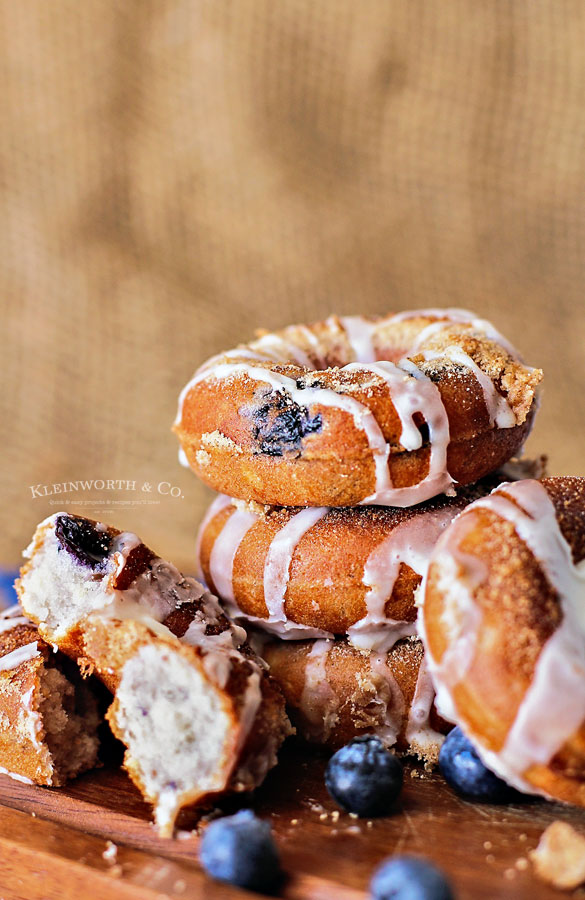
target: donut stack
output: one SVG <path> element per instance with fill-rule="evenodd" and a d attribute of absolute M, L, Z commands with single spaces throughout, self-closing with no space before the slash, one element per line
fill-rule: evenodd
<path fill-rule="evenodd" d="M 450 523 L 470 502 L 482 498 L 503 479 L 493 474 L 518 454 L 532 426 L 542 372 L 524 365 L 515 350 L 490 324 L 465 310 L 414 311 L 380 318 L 334 317 L 310 326 L 291 326 L 208 360 L 182 391 L 175 428 L 181 444 L 180 459 L 219 494 L 201 524 L 196 551 L 200 577 L 222 601 L 225 611 L 247 627 L 282 688 L 298 731 L 310 741 L 337 746 L 362 733 L 376 733 L 390 746 L 435 762 L 446 725 L 434 708 L 434 689 L 417 628 L 417 593 L 435 545 Z"/>

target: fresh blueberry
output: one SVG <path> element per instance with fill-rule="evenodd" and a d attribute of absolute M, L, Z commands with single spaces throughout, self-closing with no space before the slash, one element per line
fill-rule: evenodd
<path fill-rule="evenodd" d="M 78 563 L 96 571 L 104 563 L 110 551 L 112 543 L 112 538 L 107 532 L 95 529 L 96 523 L 82 517 L 65 514 L 58 516 L 55 525 L 55 534 L 60 544 Z"/>
<path fill-rule="evenodd" d="M 387 814 L 400 793 L 403 781 L 403 768 L 396 756 L 385 748 L 379 738 L 372 736 L 362 736 L 353 740 L 335 753 L 330 759 L 325 774 L 325 784 L 332 798 L 343 808 L 362 817 L 373 817 Z"/>
<path fill-rule="evenodd" d="M 508 802 L 516 797 L 517 793 L 512 788 L 499 778 L 484 765 L 473 746 L 458 726 L 449 733 L 444 742 L 439 755 L 439 764 L 441 772 L 450 786 L 463 796 L 487 802 Z"/>
<path fill-rule="evenodd" d="M 318 414 L 311 419 L 307 409 L 281 394 L 272 391 L 267 401 L 254 412 L 255 423 L 253 429 L 253 437 L 258 443 L 260 452 L 272 456 L 281 456 L 293 453 L 297 456 L 301 454 L 302 446 L 302 441 L 306 435 L 322 431 L 322 416 Z"/>
<path fill-rule="evenodd" d="M 202 838 L 200 848 L 200 860 L 203 867 L 210 876 L 218 880 L 259 892 L 268 892 L 280 881 L 281 873 L 279 856 L 269 824 L 257 818 L 251 810 L 242 810 L 234 815 L 213 821 L 207 828 Z"/>
<path fill-rule="evenodd" d="M 371 897 L 375 900 L 453 900 L 454 895 L 443 873 L 431 863 L 417 857 L 403 856 L 397 856 L 386 861 L 376 870 L 370 884 Z"/>

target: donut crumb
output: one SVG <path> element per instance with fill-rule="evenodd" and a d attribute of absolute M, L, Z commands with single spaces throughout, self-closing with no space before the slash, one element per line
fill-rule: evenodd
<path fill-rule="evenodd" d="M 585 882 L 585 837 L 567 823 L 556 819 L 543 833 L 536 849 L 529 853 L 529 858 L 533 865 L 536 875 L 543 881 L 561 890 L 572 890 Z"/>
<path fill-rule="evenodd" d="M 231 439 L 223 434 L 218 430 L 202 434 L 201 441 L 204 446 L 219 449 L 229 450 L 231 452 L 238 454 L 243 453 L 243 449 Z"/>

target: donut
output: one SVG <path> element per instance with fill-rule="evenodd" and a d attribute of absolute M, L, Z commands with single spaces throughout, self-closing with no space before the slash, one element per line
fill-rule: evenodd
<path fill-rule="evenodd" d="M 62 786 L 70 779 L 98 765 L 99 739 L 98 729 L 102 721 L 99 692 L 93 679 L 83 681 L 78 670 L 65 655 L 54 651 L 40 636 L 35 625 L 27 619 L 17 605 L 0 613 L 0 773 L 22 782 L 47 786 Z"/>
<path fill-rule="evenodd" d="M 417 756 L 431 764 L 436 762 L 444 734 L 450 728 L 439 716 L 434 707 L 434 689 L 424 661 L 423 647 L 419 640 L 400 640 L 389 651 L 362 653 L 343 640 L 322 640 L 286 642 L 271 639 L 263 644 L 262 654 L 285 696 L 290 716 L 300 736 L 312 743 L 322 744 L 336 749 L 360 734 L 377 734 L 386 745 L 404 753 Z"/>
<path fill-rule="evenodd" d="M 437 689 L 438 707 L 446 718 L 462 726 L 488 767 L 519 790 L 585 806 L 585 478 L 555 477 L 500 485 L 492 494 L 473 503 L 447 529 L 433 551 L 426 581 L 421 625 L 429 667 Z"/>
<path fill-rule="evenodd" d="M 181 443 L 180 459 L 214 490 L 242 500 L 281 506 L 332 506 L 383 505 L 409 507 L 442 493 L 453 494 L 453 485 L 474 483 L 518 453 L 532 426 L 541 371 L 525 366 L 509 343 L 488 323 L 463 310 L 423 310 L 373 319 L 335 316 L 310 326 L 290 326 L 205 362 L 182 391 L 174 429 Z"/>
<path fill-rule="evenodd" d="M 235 501 L 221 494 L 213 503 L 203 521 L 197 539 L 197 575 L 219 599 L 229 616 L 288 640 L 324 638 L 346 635 L 352 645 L 364 650 L 388 648 L 400 638 L 416 633 L 415 593 L 426 571 L 430 554 L 441 533 L 466 505 L 496 487 L 503 479 L 492 475 L 473 487 L 460 488 L 454 498 L 438 497 L 416 507 L 293 508 L 269 507 Z M 542 464 L 534 462 L 521 466 L 540 470 Z"/>
<path fill-rule="evenodd" d="M 115 695 L 107 716 L 113 732 L 126 745 L 125 768 L 154 809 L 155 820 L 161 835 L 171 835 L 177 813 L 182 807 L 206 804 L 227 793 L 254 789 L 276 762 L 276 752 L 291 730 L 280 690 L 267 673 L 264 665 L 245 642 L 245 630 L 228 622 L 217 601 L 195 579 L 183 576 L 172 564 L 157 557 L 136 535 L 67 513 L 57 513 L 38 525 L 16 586 L 24 612 L 37 624 L 41 636 L 76 659 L 84 671 L 95 672 Z"/>
<path fill-rule="evenodd" d="M 202 524 L 198 538 L 198 575 L 218 597 L 229 616 L 287 640 L 348 636 L 350 641 L 363 649 L 379 648 L 415 632 L 416 608 L 413 598 L 432 548 L 439 535 L 464 504 L 450 499 L 429 502 L 430 509 L 354 508 L 309 508 L 256 507 L 219 495 Z"/>

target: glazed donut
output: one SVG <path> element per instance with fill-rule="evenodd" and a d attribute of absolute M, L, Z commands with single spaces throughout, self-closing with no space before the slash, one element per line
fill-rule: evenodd
<path fill-rule="evenodd" d="M 116 696 L 107 716 L 115 735 L 126 745 L 125 768 L 154 809 L 156 822 L 162 835 L 171 835 L 176 816 L 182 807 L 208 803 L 223 793 L 254 789 L 276 762 L 276 752 L 291 729 L 284 711 L 284 701 L 276 684 L 270 679 L 262 662 L 245 642 L 245 630 L 228 622 L 217 602 L 195 579 L 183 576 L 172 564 L 158 558 L 133 534 L 66 513 L 57 513 L 38 525 L 16 586 L 24 612 L 38 625 L 40 636 L 76 659 L 85 671 L 95 672 Z"/>
<path fill-rule="evenodd" d="M 180 459 L 215 490 L 236 498 L 281 506 L 415 505 L 441 493 L 453 493 L 453 483 L 470 484 L 493 471 L 518 452 L 530 430 L 536 406 L 535 392 L 543 373 L 523 365 L 515 351 L 490 324 L 463 310 L 423 310 L 375 319 L 334 317 L 311 326 L 291 326 L 205 362 L 181 393 L 175 429 L 181 444 Z"/>
<path fill-rule="evenodd" d="M 436 685 L 439 709 L 446 718 L 462 726 L 488 767 L 519 790 L 585 806 L 585 478 L 562 477 L 505 484 L 467 508 L 444 533 L 433 552 L 425 587 L 422 627 L 428 663 Z"/>
<path fill-rule="evenodd" d="M 365 650 L 388 648 L 400 638 L 416 633 L 415 592 L 426 569 L 431 552 L 442 531 L 469 502 L 487 493 L 502 480 L 488 478 L 471 488 L 462 488 L 454 498 L 439 497 L 415 508 L 364 507 L 350 508 L 304 508 L 260 507 L 220 495 L 212 504 L 200 528 L 197 543 L 198 576 L 219 599 L 229 616 L 285 639 L 331 638 L 335 635 L 347 635 L 351 644 Z"/>
<path fill-rule="evenodd" d="M 293 642 L 271 641 L 264 643 L 262 654 L 286 698 L 290 715 L 300 735 L 310 742 L 337 748 L 360 734 L 376 734 L 388 745 L 431 763 L 436 762 L 443 737 L 449 727 L 438 715 L 434 707 L 434 690 L 425 664 L 422 644 L 417 640 L 401 640 L 388 652 L 363 654 L 344 641 L 325 640 Z"/>
<path fill-rule="evenodd" d="M 41 638 L 35 625 L 26 618 L 17 605 L 0 613 L 0 772 L 18 781 L 48 786 L 61 786 L 70 779 L 98 765 L 99 738 L 98 729 L 103 720 L 100 709 L 99 683 L 92 679 L 84 681 L 75 665 L 63 654 L 56 652 Z"/>

